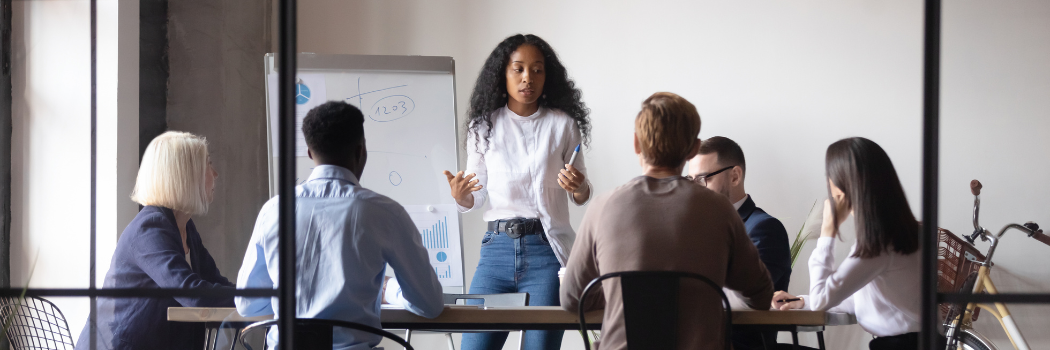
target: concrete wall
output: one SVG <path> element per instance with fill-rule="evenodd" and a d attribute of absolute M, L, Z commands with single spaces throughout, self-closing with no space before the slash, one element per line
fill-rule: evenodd
<path fill-rule="evenodd" d="M 239 268 L 259 210 L 268 197 L 263 57 L 269 46 L 269 2 L 249 0 L 213 1 L 203 0 L 169 1 L 168 15 L 169 67 L 170 74 L 167 97 L 167 130 L 187 131 L 207 137 L 212 160 L 219 175 L 215 198 L 208 214 L 194 219 L 205 244 L 225 276 L 233 280 Z"/>
<path fill-rule="evenodd" d="M 914 1 L 749 3 L 714 1 L 538 1 L 527 4 L 469 1 L 362 1 L 316 0 L 299 3 L 299 51 L 320 53 L 454 56 L 456 60 L 459 114 L 462 123 L 470 91 L 485 57 L 500 40 L 513 33 L 536 33 L 552 44 L 583 92 L 594 122 L 593 146 L 587 151 L 591 178 L 597 193 L 608 191 L 640 173 L 630 140 L 638 104 L 654 91 L 673 91 L 696 103 L 703 119 L 702 138 L 721 134 L 739 141 L 748 157 L 748 189 L 759 205 L 782 220 L 790 232 L 800 229 L 813 202 L 825 198 L 823 159 L 826 146 L 841 137 L 866 136 L 881 144 L 893 159 L 915 213 L 921 206 L 922 4 Z M 1050 192 L 1044 179 L 1050 167 L 1047 111 L 1050 4 L 1033 0 L 999 4 L 979 2 L 945 2 L 944 37 L 941 225 L 957 232 L 968 232 L 970 197 L 964 188 L 971 177 L 987 183 L 983 221 L 990 227 L 1030 220 L 1050 223 L 1045 204 Z M 1019 236 L 1007 238 L 996 257 L 1003 286 L 1010 290 L 1050 290 L 1050 276 L 1044 268 L 1047 248 Z M 1047 346 L 1045 306 L 1014 306 L 1035 349 Z M 464 214 L 464 251 L 468 282 L 476 266 L 483 227 L 480 213 Z M 871 338 L 856 326 L 831 329 L 826 335 L 830 348 L 864 349 Z M 809 284 L 806 263 L 812 244 L 802 253 L 792 278 L 791 292 L 805 292 Z M 581 346 L 578 334 L 566 333 L 565 349 Z M 995 321 L 985 316 L 980 330 L 995 336 Z M 419 339 L 421 348 L 442 348 L 440 339 Z M 570 210 L 576 224 L 586 208 Z M 837 256 L 844 257 L 852 240 L 848 239 Z M 803 339 L 815 346 L 812 336 Z"/>

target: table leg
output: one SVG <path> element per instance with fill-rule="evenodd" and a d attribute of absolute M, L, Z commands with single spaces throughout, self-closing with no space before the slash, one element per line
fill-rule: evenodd
<path fill-rule="evenodd" d="M 405 340 L 406 343 L 410 343 L 411 341 L 411 336 L 412 330 L 410 329 L 406 329 L 406 333 Z M 407 350 L 407 347 L 404 349 Z"/>
<path fill-rule="evenodd" d="M 452 335 L 451 333 L 445 333 L 446 338 L 448 345 L 448 349 L 451 350 L 455 350 L 455 347 Z"/>
<path fill-rule="evenodd" d="M 213 339 L 213 331 L 216 329 L 210 324 L 205 324 L 205 333 L 204 350 L 211 350 L 215 347 L 212 345 Z"/>
<path fill-rule="evenodd" d="M 793 350 L 799 350 L 799 346 L 798 333 L 796 329 L 791 329 L 793 344 Z"/>
<path fill-rule="evenodd" d="M 825 350 L 825 345 L 822 331 L 818 331 L 817 334 L 817 336 L 819 347 L 820 350 Z"/>
<path fill-rule="evenodd" d="M 237 342 L 238 342 L 241 328 L 232 328 L 234 329 L 234 333 L 230 348 L 230 350 L 235 350 Z"/>

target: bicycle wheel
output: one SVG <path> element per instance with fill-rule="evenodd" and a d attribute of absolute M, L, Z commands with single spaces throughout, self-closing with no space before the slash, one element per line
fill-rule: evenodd
<path fill-rule="evenodd" d="M 959 336 L 959 344 L 963 350 L 998 350 L 991 342 L 989 342 L 986 338 L 972 330 L 964 330 Z M 948 350 L 954 350 L 953 348 Z"/>

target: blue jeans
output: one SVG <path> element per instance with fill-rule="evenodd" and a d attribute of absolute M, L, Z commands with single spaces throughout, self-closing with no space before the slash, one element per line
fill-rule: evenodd
<path fill-rule="evenodd" d="M 488 294 L 525 292 L 529 293 L 529 306 L 560 306 L 559 291 L 560 284 L 557 274 L 561 266 L 550 245 L 542 234 L 523 235 L 518 239 L 512 239 L 503 234 L 487 232 L 482 241 L 479 263 L 470 286 L 469 294 Z M 501 350 L 508 336 L 508 332 L 488 332 L 463 334 L 461 346 L 462 350 Z M 560 349 L 564 331 L 548 331 L 530 330 L 525 332 L 524 349 L 529 350 Z"/>

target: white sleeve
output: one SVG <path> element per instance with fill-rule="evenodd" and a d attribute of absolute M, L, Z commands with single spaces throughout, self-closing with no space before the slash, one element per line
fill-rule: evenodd
<path fill-rule="evenodd" d="M 459 212 L 464 213 L 469 212 L 482 207 L 487 199 L 487 168 L 481 151 L 487 143 L 486 141 L 478 142 L 476 136 L 468 131 L 468 139 L 466 147 L 468 152 L 466 168 L 463 175 L 476 174 L 475 178 L 482 187 L 479 191 L 471 192 L 474 199 L 473 206 L 469 208 L 456 204 Z"/>
<path fill-rule="evenodd" d="M 834 239 L 829 237 L 822 237 L 818 239 L 817 245 L 810 258 L 809 265 L 811 280 L 810 293 L 807 297 L 806 304 L 812 310 L 828 310 L 848 301 L 852 304 L 852 295 L 867 284 L 884 271 L 890 260 L 889 253 L 884 253 L 876 257 L 863 259 L 851 256 L 847 257 L 837 269 L 834 268 Z M 852 312 L 853 306 L 849 305 L 849 312 Z"/>
<path fill-rule="evenodd" d="M 384 293 L 384 298 L 389 304 L 394 305 L 401 306 L 405 306 L 407 301 L 403 297 L 401 288 L 396 278 L 392 278 L 387 282 Z"/>
<path fill-rule="evenodd" d="M 594 195 L 594 190 L 591 186 L 590 178 L 587 173 L 587 169 L 584 159 L 584 150 L 582 144 L 582 137 L 580 132 L 576 126 L 575 122 L 572 122 L 569 134 L 567 151 L 563 155 L 563 163 L 568 164 L 577 145 L 581 145 L 581 150 L 577 155 L 573 165 L 579 172 L 583 173 L 585 186 L 591 189 L 591 194 L 586 201 L 577 204 L 572 194 L 566 191 L 568 197 L 570 202 L 575 204 L 578 206 L 582 206 L 588 202 Z"/>
<path fill-rule="evenodd" d="M 855 315 L 856 313 L 854 306 L 853 295 L 851 295 L 836 306 L 830 308 L 825 311 L 833 312 L 853 314 Z M 803 299 L 805 307 L 809 306 L 808 300 L 810 300 L 810 295 L 799 295 L 798 297 Z M 733 307 L 736 309 L 736 306 Z"/>

